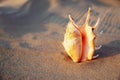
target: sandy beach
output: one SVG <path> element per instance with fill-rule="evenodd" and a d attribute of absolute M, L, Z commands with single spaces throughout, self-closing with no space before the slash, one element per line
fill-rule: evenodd
<path fill-rule="evenodd" d="M 20 8 L 18 7 L 21 7 L 20 3 L 16 4 L 18 2 L 4 4 L 4 6 L 7 6 L 8 4 L 12 5 L 11 9 L 9 11 L 6 7 L 4 11 L 0 16 L 0 80 L 120 80 L 120 24 L 120 1 L 116 0 L 105 0 L 107 1 L 101 0 L 24 0 L 24 3 L 28 1 L 27 6 L 23 6 Z M 81 25 L 85 22 L 86 14 L 87 11 L 90 6 L 91 10 L 92 8 L 91 21 L 89 25 L 94 25 L 99 17 L 100 17 L 100 22 L 95 32 L 97 36 L 95 41 L 96 45 L 97 46 L 102 45 L 102 49 L 95 51 L 95 54 L 99 54 L 99 57 L 96 59 L 91 61 L 87 61 L 82 63 L 74 63 L 67 55 L 62 45 L 62 43 L 67 23 L 68 23 L 68 15 L 71 14 L 71 16 L 75 19 L 76 23 L 76 24 Z M 0 7 L 3 6 L 2 2 L 1 4 L 0 2 Z M 13 8 L 18 4 L 17 8 Z M 21 3 L 23 3 L 22 0 Z M 23 14 L 25 15 L 20 15 Z"/>

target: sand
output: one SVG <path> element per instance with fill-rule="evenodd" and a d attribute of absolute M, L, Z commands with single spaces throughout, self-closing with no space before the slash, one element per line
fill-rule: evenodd
<path fill-rule="evenodd" d="M 117 3 L 116 6 L 112 5 L 109 5 L 113 3 L 107 1 L 107 3 L 102 0 L 48 0 L 50 1 L 44 0 L 34 0 L 31 5 L 29 10 L 27 10 L 27 14 L 25 15 L 14 17 L 10 17 L 10 15 L 1 16 L 0 19 L 0 80 L 120 80 L 120 26 L 120 8 Z M 91 19 L 90 25 L 94 25 L 99 16 L 101 18 L 100 23 L 95 31 L 96 35 L 97 35 L 96 42 L 96 46 L 100 45 L 104 46 L 99 50 L 95 51 L 95 54 L 100 54 L 99 58 L 96 59 L 91 61 L 87 61 L 82 63 L 73 63 L 71 59 L 67 56 L 61 43 L 63 40 L 63 38 L 68 20 L 68 14 L 71 14 L 74 18 L 76 22 L 78 25 L 82 25 L 84 22 L 86 14 L 88 7 L 91 7 L 92 10 Z M 116 3 L 115 0 L 114 3 Z"/>

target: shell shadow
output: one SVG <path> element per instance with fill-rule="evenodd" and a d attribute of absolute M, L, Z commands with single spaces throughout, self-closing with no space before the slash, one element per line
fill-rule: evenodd
<path fill-rule="evenodd" d="M 112 56 L 120 54 L 120 40 L 117 40 L 113 41 L 105 45 L 103 45 L 101 49 L 96 51 L 95 53 L 99 54 L 100 55 L 99 58 L 103 58 Z"/>

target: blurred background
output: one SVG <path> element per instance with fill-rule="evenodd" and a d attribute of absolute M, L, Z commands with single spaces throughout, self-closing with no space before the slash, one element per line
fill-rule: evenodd
<path fill-rule="evenodd" d="M 66 25 L 68 18 L 68 14 L 71 14 L 72 16 L 75 20 L 78 25 L 82 25 L 84 22 L 86 15 L 86 13 L 89 7 L 92 9 L 91 19 L 90 25 L 96 24 L 95 23 L 99 16 L 101 19 L 101 23 L 98 28 L 98 32 L 99 32 L 114 33 L 118 34 L 119 32 L 120 25 L 119 27 L 120 21 L 120 1 L 118 0 L 21 0 L 17 1 L 13 0 L 1 0 L 0 3 L 0 19 L 3 24 L 4 21 L 6 25 L 10 23 L 9 27 L 6 29 L 14 27 L 11 25 L 15 25 L 15 23 L 17 28 L 17 26 L 20 27 L 16 24 L 20 24 L 18 23 L 25 25 L 28 23 L 29 24 L 34 24 L 38 25 L 40 24 L 42 25 L 51 23 L 58 24 L 58 25 L 63 27 Z M 38 28 L 34 26 L 34 31 L 35 29 L 37 30 Z M 14 35 L 17 35 L 14 31 L 13 36 Z M 12 32 L 8 31 L 12 34 L 13 31 Z M 106 27 L 109 26 L 109 28 Z M 17 34 L 20 35 L 20 34 L 21 33 Z M 111 29 L 112 27 L 112 31 Z M 10 27 L 11 26 L 13 27 Z"/>
<path fill-rule="evenodd" d="M 116 80 L 120 80 L 120 53 L 120 16 L 120 0 L 0 0 L 0 80 L 81 80 Z M 98 18 L 100 18 L 100 22 L 95 32 L 97 36 L 96 40 L 97 46 L 99 45 L 103 45 L 103 47 L 96 53 L 100 54 L 100 58 L 90 62 L 82 64 L 75 64 L 62 53 L 66 53 L 65 52 L 61 43 L 63 41 L 63 37 L 65 32 L 66 26 L 68 22 L 68 15 L 70 14 L 74 19 L 76 23 L 76 24 L 80 26 L 84 24 L 88 8 L 92 8 L 91 19 L 89 25 L 92 25 L 91 26 L 95 24 Z"/>

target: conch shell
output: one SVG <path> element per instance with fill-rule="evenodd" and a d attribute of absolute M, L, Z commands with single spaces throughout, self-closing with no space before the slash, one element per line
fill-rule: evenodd
<path fill-rule="evenodd" d="M 97 57 L 100 55 L 93 56 L 95 49 L 95 45 L 94 41 L 96 36 L 93 32 L 94 28 L 95 29 L 99 22 L 99 18 L 97 21 L 95 25 L 91 27 L 91 26 L 88 25 L 90 19 L 90 15 L 91 9 L 89 8 L 86 20 L 84 25 L 80 27 L 77 26 L 73 20 L 73 19 L 69 14 L 69 21 L 67 27 L 66 32 L 64 36 L 64 39 L 63 44 L 64 48 L 67 53 L 71 58 L 73 61 L 74 62 L 78 62 L 92 60 L 92 59 Z M 97 48 L 98 50 L 101 46 L 98 48 Z"/>

